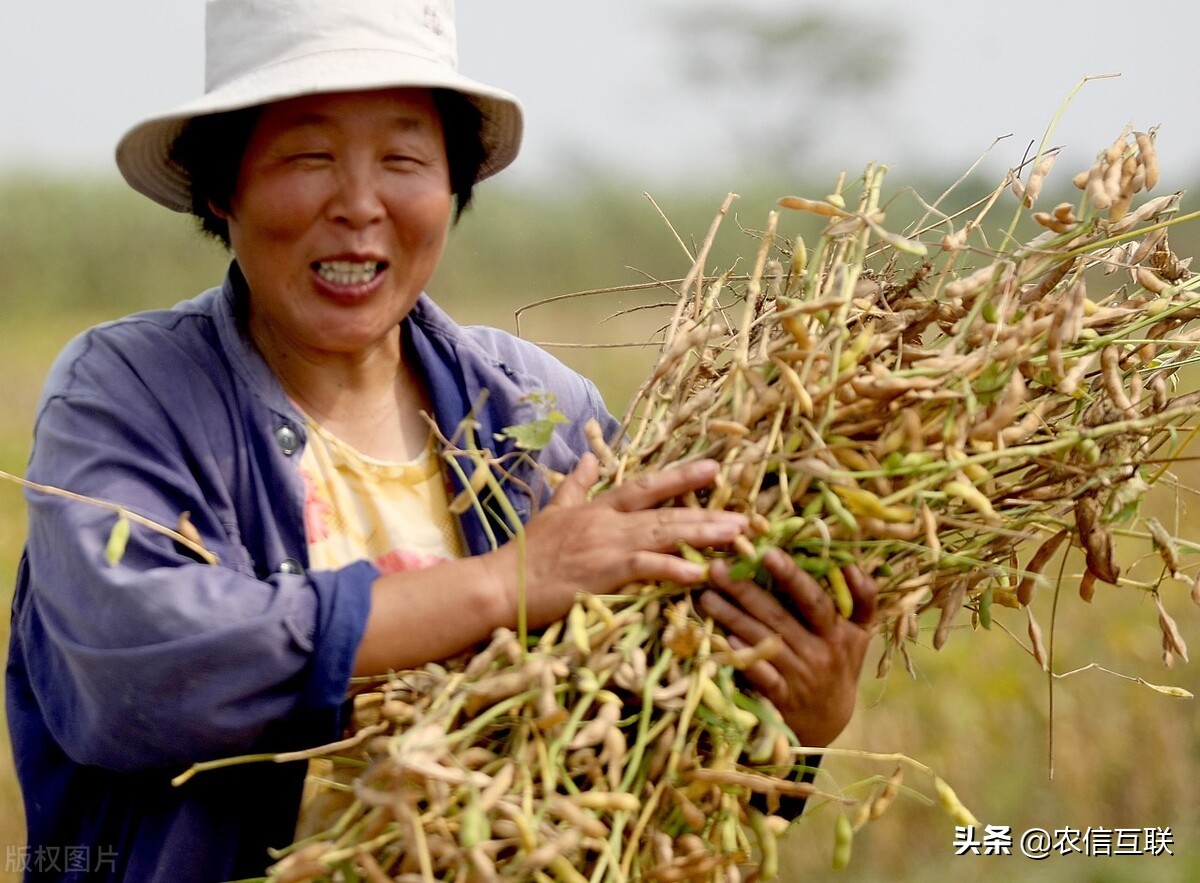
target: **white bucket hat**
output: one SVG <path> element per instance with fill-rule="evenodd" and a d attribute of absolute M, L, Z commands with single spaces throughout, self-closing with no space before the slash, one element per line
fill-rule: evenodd
<path fill-rule="evenodd" d="M 484 159 L 477 180 L 490 176 L 512 162 L 518 152 L 522 131 L 522 111 L 516 97 L 467 78 L 458 72 L 454 0 L 208 0 L 206 18 L 206 92 L 201 98 L 137 124 L 122 137 L 115 152 L 118 169 L 133 188 L 170 209 L 183 212 L 191 211 L 189 180 L 184 169 L 169 158 L 172 145 L 188 121 L 197 116 L 235 110 L 309 94 L 400 87 L 445 88 L 463 93 L 482 111 Z"/>

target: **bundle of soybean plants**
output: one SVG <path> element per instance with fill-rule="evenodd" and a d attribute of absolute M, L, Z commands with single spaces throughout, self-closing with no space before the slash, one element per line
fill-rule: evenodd
<path fill-rule="evenodd" d="M 1054 585 L 1069 552 L 1082 562 L 1069 585 L 1089 600 L 1100 583 L 1153 597 L 1166 662 L 1188 651 L 1163 597 L 1188 594 L 1187 544 L 1138 506 L 1155 483 L 1168 481 L 1192 430 L 1200 396 L 1181 387 L 1200 340 L 1198 282 L 1167 242 L 1182 221 L 1179 193 L 1149 197 L 1159 178 L 1153 134 L 1126 131 L 1074 180 L 1078 200 L 1042 208 L 1038 202 L 1055 154 L 1044 150 L 971 207 L 951 215 L 924 203 L 925 218 L 900 233 L 885 227 L 882 166 L 820 198 L 785 197 L 769 216 L 739 274 L 705 272 L 706 257 L 728 200 L 682 282 L 658 361 L 629 406 L 623 443 L 612 448 L 594 439 L 607 487 L 696 458 L 715 458 L 722 469 L 712 488 L 672 503 L 744 511 L 751 527 L 732 550 L 684 549 L 701 561 L 724 555 L 739 578 L 758 578 L 763 550 L 780 547 L 825 586 L 845 613 L 851 601 L 840 569 L 851 561 L 869 569 L 879 586 L 880 673 L 918 639 L 923 617 L 939 648 L 955 625 L 1012 613 L 1026 623 L 1030 654 L 1045 667 L 1042 633 L 1029 605 L 1036 590 Z M 795 774 L 807 751 L 739 672 L 779 649 L 775 641 L 736 649 L 678 585 L 651 584 L 579 599 L 567 618 L 537 633 L 503 630 L 472 656 L 392 676 L 356 699 L 362 729 L 334 752 L 359 771 L 343 789 L 346 807 L 331 828 L 282 852 L 271 880 L 765 881 L 777 875 L 776 840 L 790 823 L 778 807 L 795 796 L 839 803 L 838 838 L 881 813 L 899 789 L 899 771 L 861 800 L 826 792 Z M 939 803 L 962 825 L 974 820 L 945 781 L 928 770 Z M 1132 557 L 1162 559 L 1158 578 L 1135 581 L 1118 553 L 1130 543 Z M 779 216 L 816 218 L 809 240 L 779 233 Z M 466 473 L 461 450 L 447 460 Z"/>

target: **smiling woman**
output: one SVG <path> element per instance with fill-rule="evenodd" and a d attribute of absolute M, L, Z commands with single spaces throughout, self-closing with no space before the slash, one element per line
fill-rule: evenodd
<path fill-rule="evenodd" d="M 33 852 L 92 844 L 113 854 L 109 880 L 215 881 L 263 874 L 270 846 L 288 845 L 304 818 L 302 765 L 253 765 L 172 785 L 173 777 L 196 762 L 233 755 L 272 754 L 329 743 L 343 736 L 350 677 L 419 667 L 470 650 L 502 627 L 539 627 L 565 616 L 579 593 L 606 594 L 637 580 L 699 585 L 707 572 L 677 549 L 729 545 L 747 526 L 740 513 L 659 506 L 712 483 L 717 464 L 692 461 L 590 497 L 599 473 L 583 428 L 594 420 L 611 439 L 617 428 L 592 385 L 538 348 L 497 330 L 457 325 L 425 292 L 452 223 L 479 181 L 507 166 L 518 150 L 522 116 L 515 98 L 457 73 L 451 4 L 386 0 L 209 0 L 208 90 L 203 98 L 132 128 L 118 146 L 118 164 L 131 186 L 172 210 L 190 211 L 233 252 L 224 283 L 172 308 L 133 316 L 86 331 L 61 353 L 43 389 L 28 477 L 76 496 L 30 496 L 28 544 L 16 591 L 8 682 L 9 719 Z M 759 683 L 789 689 L 788 722 L 807 744 L 824 744 L 845 726 L 871 620 L 875 586 L 855 578 L 858 614 L 845 628 L 813 630 L 797 619 L 788 626 L 811 639 L 807 651 L 758 671 Z M 470 419 L 489 467 L 504 467 L 503 502 L 458 513 L 449 502 L 467 483 L 443 472 L 438 444 Z M 735 636 L 757 636 L 766 593 L 752 585 L 717 581 L 730 601 L 710 606 Z M 114 502 L 160 525 L 186 525 L 217 564 L 155 530 L 134 527 L 116 549 L 111 511 L 77 501 L 82 496 Z M 532 422 L 547 399 L 567 418 L 534 462 L 502 429 Z M 775 577 L 831 613 L 816 585 L 791 567 Z M 497 544 L 516 529 L 498 510 L 518 513 L 525 542 Z M 542 467 L 565 478 L 551 495 Z"/>

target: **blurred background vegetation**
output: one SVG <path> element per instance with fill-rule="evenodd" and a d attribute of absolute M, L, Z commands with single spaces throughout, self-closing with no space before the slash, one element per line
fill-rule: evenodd
<path fill-rule="evenodd" d="M 936 653 L 929 632 L 913 650 L 911 676 L 899 662 L 885 678 L 875 678 L 876 651 L 868 661 L 858 714 L 837 745 L 847 749 L 903 754 L 936 770 L 984 824 L 1011 826 L 1015 835 L 1028 828 L 1171 829 L 1173 856 L 1094 858 L 1071 855 L 1042 862 L 1011 856 L 954 856 L 954 823 L 931 799 L 931 781 L 907 769 L 904 791 L 887 813 L 858 832 L 846 878 L 866 882 L 980 875 L 992 880 L 1177 881 L 1200 879 L 1200 803 L 1194 791 L 1200 753 L 1196 701 L 1158 694 L 1129 678 L 1200 692 L 1200 679 L 1191 665 L 1163 668 L 1154 605 L 1136 592 L 1101 587 L 1092 605 L 1083 604 L 1069 581 L 1034 602 L 1042 627 L 1052 634 L 1055 673 L 1095 667 L 1064 678 L 1047 677 L 1024 650 L 1025 622 L 1017 611 L 1000 610 L 992 630 L 963 629 Z M 494 324 L 546 345 L 566 362 L 595 379 L 613 411 L 620 414 L 656 355 L 652 342 L 672 293 L 661 282 L 683 276 L 726 191 L 703 180 L 644 195 L 641 185 L 608 171 L 543 186 L 488 182 L 454 233 L 430 293 L 461 322 Z M 0 414 L 0 469 L 20 475 L 24 470 L 39 387 L 53 356 L 73 334 L 97 322 L 174 303 L 219 282 L 229 257 L 195 231 L 189 218 L 173 216 L 130 191 L 112 175 L 84 176 L 11 169 L 0 172 Z M 858 32 L 859 40 L 829 38 L 852 33 L 845 22 L 807 14 L 788 28 L 747 15 L 729 18 L 712 5 L 670 25 L 687 34 L 695 70 L 713 76 L 714 101 L 738 101 L 716 87 L 730 80 L 776 95 L 781 108 L 801 95 L 811 100 L 809 115 L 886 77 L 899 44 L 883 34 Z M 777 197 L 791 193 L 820 198 L 835 182 L 803 167 L 804 133 L 788 132 L 781 113 L 761 119 L 754 143 L 740 143 L 734 214 L 726 221 L 709 265 L 718 270 L 754 253 L 748 233 L 762 226 Z M 816 804 L 786 837 L 784 881 L 830 878 L 835 808 Z M 16 847 L 24 841 L 20 800 L 6 738 L 0 748 L 0 844 L 6 851 L 0 880 L 15 879 Z M 24 535 L 23 499 L 16 486 L 0 482 L 0 596 L 10 593 Z M 898 230 L 917 205 L 913 192 L 930 200 L 945 191 L 974 158 L 963 157 L 963 167 L 919 179 L 889 180 L 889 227 Z M 836 755 L 825 761 L 819 785 L 858 794 L 892 772 L 893 762 Z M 1165 523 L 1191 529 L 1200 476 L 1187 470 L 1179 474 L 1181 489 L 1155 500 Z M 1200 617 L 1183 586 L 1172 584 L 1166 601 L 1187 640 L 1200 648 Z M 973 177 L 956 189 L 952 202 L 964 206 L 999 183 Z M 1183 257 L 1200 250 L 1200 232 L 1194 224 L 1172 233 L 1172 246 Z M 799 54 L 815 60 L 782 79 L 778 59 Z M 560 295 L 643 284 L 647 286 L 538 303 Z M 785 216 L 782 231 L 795 233 L 801 220 Z M 1188 188 L 1167 173 L 1162 190 Z M 1050 181 L 1069 182 L 1072 170 L 1057 170 Z"/>

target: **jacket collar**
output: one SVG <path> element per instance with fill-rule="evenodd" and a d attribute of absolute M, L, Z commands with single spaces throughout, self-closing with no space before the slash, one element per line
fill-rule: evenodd
<path fill-rule="evenodd" d="M 470 415 L 476 443 L 500 459 L 515 452 L 511 441 L 496 436 L 506 427 L 526 423 L 537 418 L 536 408 L 525 398 L 532 384 L 506 361 L 505 347 L 495 343 L 504 338 L 469 333 L 423 293 L 401 325 L 409 352 L 413 353 L 432 404 L 434 421 L 444 437 L 462 445 L 459 428 Z M 209 293 L 216 299 L 211 306 L 218 337 L 236 372 L 265 405 L 290 424 L 303 441 L 306 437 L 304 421 L 249 336 L 246 320 L 250 290 L 236 261 L 231 263 L 222 287 Z M 488 532 L 472 510 L 461 519 L 470 551 L 478 554 L 491 548 Z M 533 505 L 525 481 L 509 482 L 507 494 L 522 521 L 528 520 Z M 508 534 L 501 516 L 491 513 L 491 531 L 502 541 Z M 453 494 L 463 491 L 463 484 L 451 469 L 450 480 Z M 527 470 L 518 470 L 519 478 Z"/>

